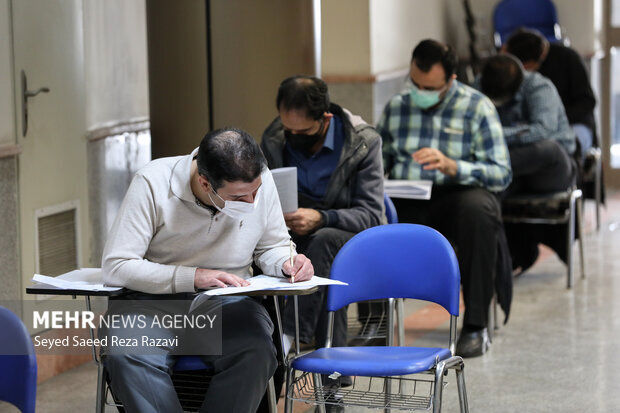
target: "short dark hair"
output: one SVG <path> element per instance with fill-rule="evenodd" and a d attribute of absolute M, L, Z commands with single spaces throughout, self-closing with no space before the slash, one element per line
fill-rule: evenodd
<path fill-rule="evenodd" d="M 198 151 L 197 160 L 198 173 L 206 179 L 216 190 L 223 186 L 224 181 L 232 182 L 239 181 L 250 183 L 260 176 L 265 162 L 263 154 L 258 144 L 247 132 L 234 128 L 223 128 L 208 132 L 202 140 Z"/>
<path fill-rule="evenodd" d="M 286 79 L 280 84 L 276 100 L 276 107 L 278 111 L 283 110 L 287 111 L 294 110 L 304 111 L 308 117 L 314 120 L 318 120 L 322 118 L 324 113 L 329 111 L 330 103 L 328 89 L 326 83 L 321 79 L 311 76 L 296 75 Z"/>
<path fill-rule="evenodd" d="M 432 39 L 424 39 L 413 49 L 411 62 L 415 62 L 416 66 L 425 73 L 429 71 L 434 64 L 441 63 L 444 70 L 446 81 L 448 81 L 452 75 L 456 73 L 458 62 L 458 58 L 454 49 L 450 46 Z"/>
<path fill-rule="evenodd" d="M 523 80 L 523 69 L 521 64 L 514 56 L 507 54 L 500 54 L 487 59 L 482 68 L 480 78 L 481 91 L 486 95 L 492 99 L 503 99 L 513 97 L 517 92 Z"/>
<path fill-rule="evenodd" d="M 536 62 L 540 61 L 547 41 L 540 32 L 530 29 L 520 28 L 513 32 L 508 38 L 506 42 L 506 51 L 518 58 L 521 62 L 525 63 L 531 61 Z"/>

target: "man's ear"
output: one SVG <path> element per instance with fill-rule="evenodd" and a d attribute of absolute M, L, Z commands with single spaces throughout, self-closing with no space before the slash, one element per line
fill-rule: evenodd
<path fill-rule="evenodd" d="M 200 187 L 204 190 L 208 192 L 212 187 L 208 180 L 204 177 L 202 175 L 198 174 L 198 180 Z"/>
<path fill-rule="evenodd" d="M 324 112 L 323 116 L 325 117 L 323 118 L 327 118 L 329 119 L 333 118 L 334 115 L 333 114 L 328 112 Z"/>

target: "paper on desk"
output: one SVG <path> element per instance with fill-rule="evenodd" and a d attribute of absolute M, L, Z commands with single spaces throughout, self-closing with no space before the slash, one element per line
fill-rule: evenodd
<path fill-rule="evenodd" d="M 297 177 L 297 167 L 285 167 L 273 169 L 271 171 L 277 190 L 281 204 L 283 213 L 295 212 L 298 208 Z"/>
<path fill-rule="evenodd" d="M 268 290 L 305 290 L 310 289 L 316 286 L 327 285 L 348 285 L 347 283 L 322 277 L 313 276 L 311 280 L 301 282 L 291 283 L 289 278 L 275 277 L 264 275 L 260 275 L 248 279 L 250 286 L 242 287 L 233 287 L 217 288 L 205 291 L 203 294 L 211 296 L 234 294 L 257 291 Z"/>
<path fill-rule="evenodd" d="M 122 289 L 122 287 L 114 287 L 104 286 L 102 282 L 101 268 L 82 268 L 54 277 L 47 276 L 38 274 L 34 274 L 32 281 L 39 283 L 49 285 L 61 289 L 66 289 L 88 291 L 117 291 Z"/>
<path fill-rule="evenodd" d="M 429 200 L 431 196 L 432 186 L 433 182 L 429 180 L 384 180 L 384 190 L 385 194 L 392 198 L 403 198 L 410 199 Z"/>

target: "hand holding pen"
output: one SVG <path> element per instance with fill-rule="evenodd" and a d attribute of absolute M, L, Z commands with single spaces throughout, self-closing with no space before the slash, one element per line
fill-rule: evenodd
<path fill-rule="evenodd" d="M 295 252 L 292 240 L 290 242 L 289 259 L 285 261 L 282 267 L 282 271 L 286 276 L 291 278 L 291 283 L 310 280 L 314 274 L 314 269 L 310 260 L 305 255 L 301 254 L 294 255 Z"/>

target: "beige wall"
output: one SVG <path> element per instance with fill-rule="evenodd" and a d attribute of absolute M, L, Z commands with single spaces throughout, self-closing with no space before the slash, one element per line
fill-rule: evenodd
<path fill-rule="evenodd" d="M 371 45 L 370 22 L 370 8 L 368 0 L 322 0 L 321 4 L 322 32 L 322 75 L 366 75 L 371 73 Z"/>
<path fill-rule="evenodd" d="M 11 31 L 10 20 L 10 9 L 9 0 L 0 0 L 0 146 L 10 144 L 16 144 L 15 131 L 15 121 L 13 85 L 12 74 L 13 68 Z"/>
<path fill-rule="evenodd" d="M 324 76 L 374 75 L 408 68 L 412 49 L 423 38 L 433 38 L 444 41 L 446 37 L 446 21 L 445 0 L 322 0 L 322 71 Z"/>
<path fill-rule="evenodd" d="M 245 129 L 258 140 L 266 127 L 276 115 L 275 101 L 278 85 L 286 77 L 297 74 L 313 74 L 312 0 L 293 1 L 287 0 L 272 0 L 268 2 L 249 0 L 217 0 L 211 2 L 213 82 L 213 110 L 215 127 L 236 126 Z"/>
<path fill-rule="evenodd" d="M 86 93 L 86 123 L 89 130 L 108 124 L 149 116 L 148 98 L 148 86 L 145 0 L 105 0 L 83 0 L 84 26 L 84 57 Z"/>
<path fill-rule="evenodd" d="M 433 38 L 439 40 L 445 40 L 446 34 L 445 0 L 370 0 L 370 25 L 371 33 L 370 37 L 371 51 L 371 74 L 377 74 L 409 67 L 411 53 L 415 45 L 420 41 L 426 38 Z M 453 5 L 459 4 L 452 0 Z"/>

